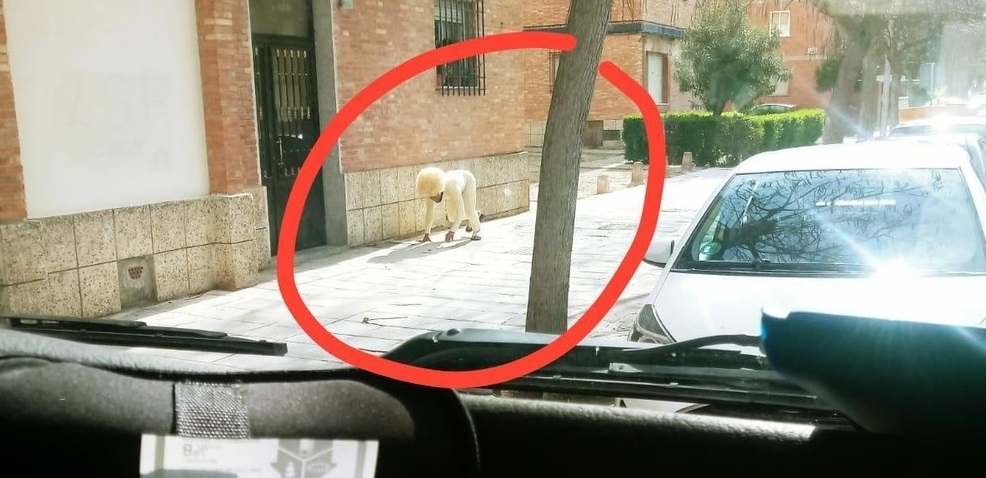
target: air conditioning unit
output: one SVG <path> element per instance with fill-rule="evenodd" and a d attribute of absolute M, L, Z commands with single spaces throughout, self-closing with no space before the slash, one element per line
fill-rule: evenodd
<path fill-rule="evenodd" d="M 818 53 L 818 48 L 816 47 L 809 47 L 808 50 L 807 54 L 810 55 L 817 55 Z"/>

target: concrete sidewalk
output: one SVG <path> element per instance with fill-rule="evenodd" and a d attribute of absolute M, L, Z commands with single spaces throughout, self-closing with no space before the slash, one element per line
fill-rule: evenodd
<path fill-rule="evenodd" d="M 348 250 L 343 253 L 302 262 L 303 253 L 296 260 L 296 281 L 307 306 L 327 330 L 350 345 L 369 352 L 384 353 L 406 339 L 428 331 L 460 327 L 524 330 L 536 212 L 532 212 L 483 223 L 483 241 L 470 242 L 461 230 L 453 243 L 417 244 L 414 239 Z M 241 369 L 325 368 L 340 363 L 312 341 L 300 328 L 282 302 L 272 267 L 263 273 L 259 286 L 233 292 L 213 291 L 194 298 L 173 301 L 113 316 L 144 321 L 150 325 L 210 329 L 244 337 L 288 342 L 287 357 L 274 357 L 180 351 L 146 348 L 129 350 Z M 641 186 L 578 200 L 572 263 L 570 301 L 570 321 L 577 320 L 601 292 L 623 258 L 637 229 L 645 188 Z M 680 235 L 715 186 L 728 174 L 728 170 L 708 169 L 666 179 L 658 234 Z M 623 338 L 661 270 L 642 263 L 617 303 L 592 336 Z M 433 238 L 440 241 L 445 231 L 434 231 Z"/>
<path fill-rule="evenodd" d="M 630 187 L 632 174 L 632 164 L 626 162 L 622 152 L 611 150 L 601 150 L 587 149 L 583 151 L 580 163 L 578 194 L 579 199 L 590 197 L 597 194 L 597 179 L 602 175 L 608 176 L 611 193 Z M 540 168 L 542 157 L 542 150 L 538 148 L 529 148 L 528 152 L 530 183 L 530 194 L 531 208 L 535 208 L 538 197 Z M 681 167 L 677 165 L 668 165 L 667 170 L 667 177 L 671 178 L 682 174 Z M 650 166 L 644 164 L 643 170 L 645 178 Z"/>

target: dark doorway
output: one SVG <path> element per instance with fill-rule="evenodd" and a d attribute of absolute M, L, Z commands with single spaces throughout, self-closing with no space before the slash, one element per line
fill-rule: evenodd
<path fill-rule="evenodd" d="M 262 183 L 267 188 L 272 252 L 276 256 L 280 231 L 288 198 L 301 166 L 312 148 L 320 132 L 319 124 L 317 87 L 314 59 L 314 44 L 310 39 L 276 35 L 253 35 L 253 43 L 259 146 Z M 301 250 L 325 245 L 327 241 L 323 184 L 321 173 L 312 186 L 303 210 L 295 248 Z"/>

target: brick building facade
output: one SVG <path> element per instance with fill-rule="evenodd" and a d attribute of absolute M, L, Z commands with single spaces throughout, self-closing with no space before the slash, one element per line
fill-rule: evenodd
<path fill-rule="evenodd" d="M 356 245 L 414 233 L 424 228 L 424 200 L 415 196 L 413 182 L 418 170 L 429 165 L 473 170 L 477 175 L 479 208 L 491 217 L 520 213 L 529 209 L 529 189 L 523 125 L 515 119 L 523 104 L 523 71 L 513 66 L 520 63 L 522 52 L 502 52 L 485 56 L 473 67 L 478 75 L 464 79 L 456 86 L 453 80 L 439 82 L 440 71 L 421 74 L 395 89 L 359 117 L 340 140 L 341 166 L 346 176 L 349 245 Z M 522 24 L 522 0 L 405 0 L 390 2 L 354 2 L 353 8 L 338 10 L 334 20 L 340 105 L 385 71 L 418 54 L 434 48 L 445 38 L 460 39 L 521 30 Z M 435 213 L 439 221 L 446 222 L 443 207 Z"/>
<path fill-rule="evenodd" d="M 14 220 L 26 217 L 26 206 L 23 179 L 23 172 L 20 159 L 20 152 L 17 123 L 13 100 L 14 95 L 11 78 L 9 56 L 7 52 L 7 34 L 4 14 L 0 3 L 0 221 Z M 0 279 L 4 271 L 0 267 Z"/>
<path fill-rule="evenodd" d="M 439 26 L 468 35 L 521 29 L 520 0 L 406 0 L 390 2 L 307 0 L 179 0 L 116 1 L 106 8 L 65 0 L 56 8 L 31 0 L 0 0 L 0 311 L 94 317 L 145 304 L 184 297 L 217 288 L 235 289 L 253 285 L 275 253 L 285 205 L 302 160 L 336 110 L 386 69 L 434 47 Z M 421 75 L 392 92 L 358 118 L 332 151 L 307 200 L 297 241 L 298 249 L 326 246 L 348 247 L 417 234 L 423 227 L 423 200 L 414 194 L 413 177 L 423 166 L 467 167 L 476 172 L 481 187 L 478 207 L 493 218 L 529 209 L 523 125 L 509 119 L 523 99 L 522 72 L 508 66 L 519 61 L 518 54 L 503 53 L 484 57 L 485 87 L 436 86 L 436 75 Z"/>
<path fill-rule="evenodd" d="M 94 317 L 106 315 L 134 305 L 180 297 L 217 288 L 236 288 L 256 284 L 258 270 L 269 261 L 264 193 L 258 181 L 249 51 L 242 51 L 249 40 L 246 10 L 235 0 L 208 0 L 130 5 L 118 15 L 137 18 L 128 26 L 112 17 L 76 30 L 66 24 L 94 18 L 85 5 L 68 1 L 57 10 L 29 0 L 3 0 L 1 51 L 5 53 L 0 81 L 1 115 L 0 146 L 0 311 Z M 110 68 L 111 60 L 146 47 L 152 57 L 161 41 L 175 54 L 135 61 L 126 68 Z"/>
<path fill-rule="evenodd" d="M 673 75 L 678 40 L 691 21 L 695 2 L 686 0 L 632 0 L 613 2 L 609 27 L 604 43 L 602 59 L 613 62 L 648 89 L 661 111 L 693 110 L 694 97 L 680 92 Z M 523 57 L 524 73 L 525 117 L 527 128 L 527 146 L 542 146 L 544 131 L 558 59 L 558 52 L 536 51 L 525 51 Z M 622 120 L 625 115 L 637 113 L 637 108 L 614 87 L 600 77 L 596 83 L 584 138 L 586 147 L 621 147 Z M 546 0 L 524 3 L 523 18 L 525 30 L 561 31 L 567 19 L 569 0 Z"/>
<path fill-rule="evenodd" d="M 773 94 L 758 99 L 757 103 L 782 103 L 791 104 L 804 108 L 826 107 L 830 94 L 816 92 L 815 70 L 820 66 L 832 49 L 835 32 L 833 23 L 807 0 L 753 0 L 748 7 L 748 19 L 752 25 L 760 27 L 773 27 L 779 29 L 781 44 L 779 54 L 782 55 L 784 67 L 793 74 L 788 82 L 779 82 Z"/>

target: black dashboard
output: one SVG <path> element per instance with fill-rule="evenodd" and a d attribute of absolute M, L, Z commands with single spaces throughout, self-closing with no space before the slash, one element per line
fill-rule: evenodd
<path fill-rule="evenodd" d="M 787 411 L 744 407 L 706 407 L 687 414 L 660 413 L 609 406 L 507 398 L 412 385 L 353 370 L 235 373 L 193 368 L 147 356 L 118 353 L 96 347 L 0 329 L 0 428 L 5 476 L 139 476 L 142 434 L 211 437 L 375 440 L 379 442 L 375 477 L 656 476 L 670 472 L 705 474 L 720 470 L 734 473 L 819 475 L 937 471 L 977 465 L 978 440 L 971 436 L 901 437 L 868 433 L 839 418 L 810 422 L 783 419 Z M 238 476 L 229 474 L 181 471 L 152 476 Z"/>

